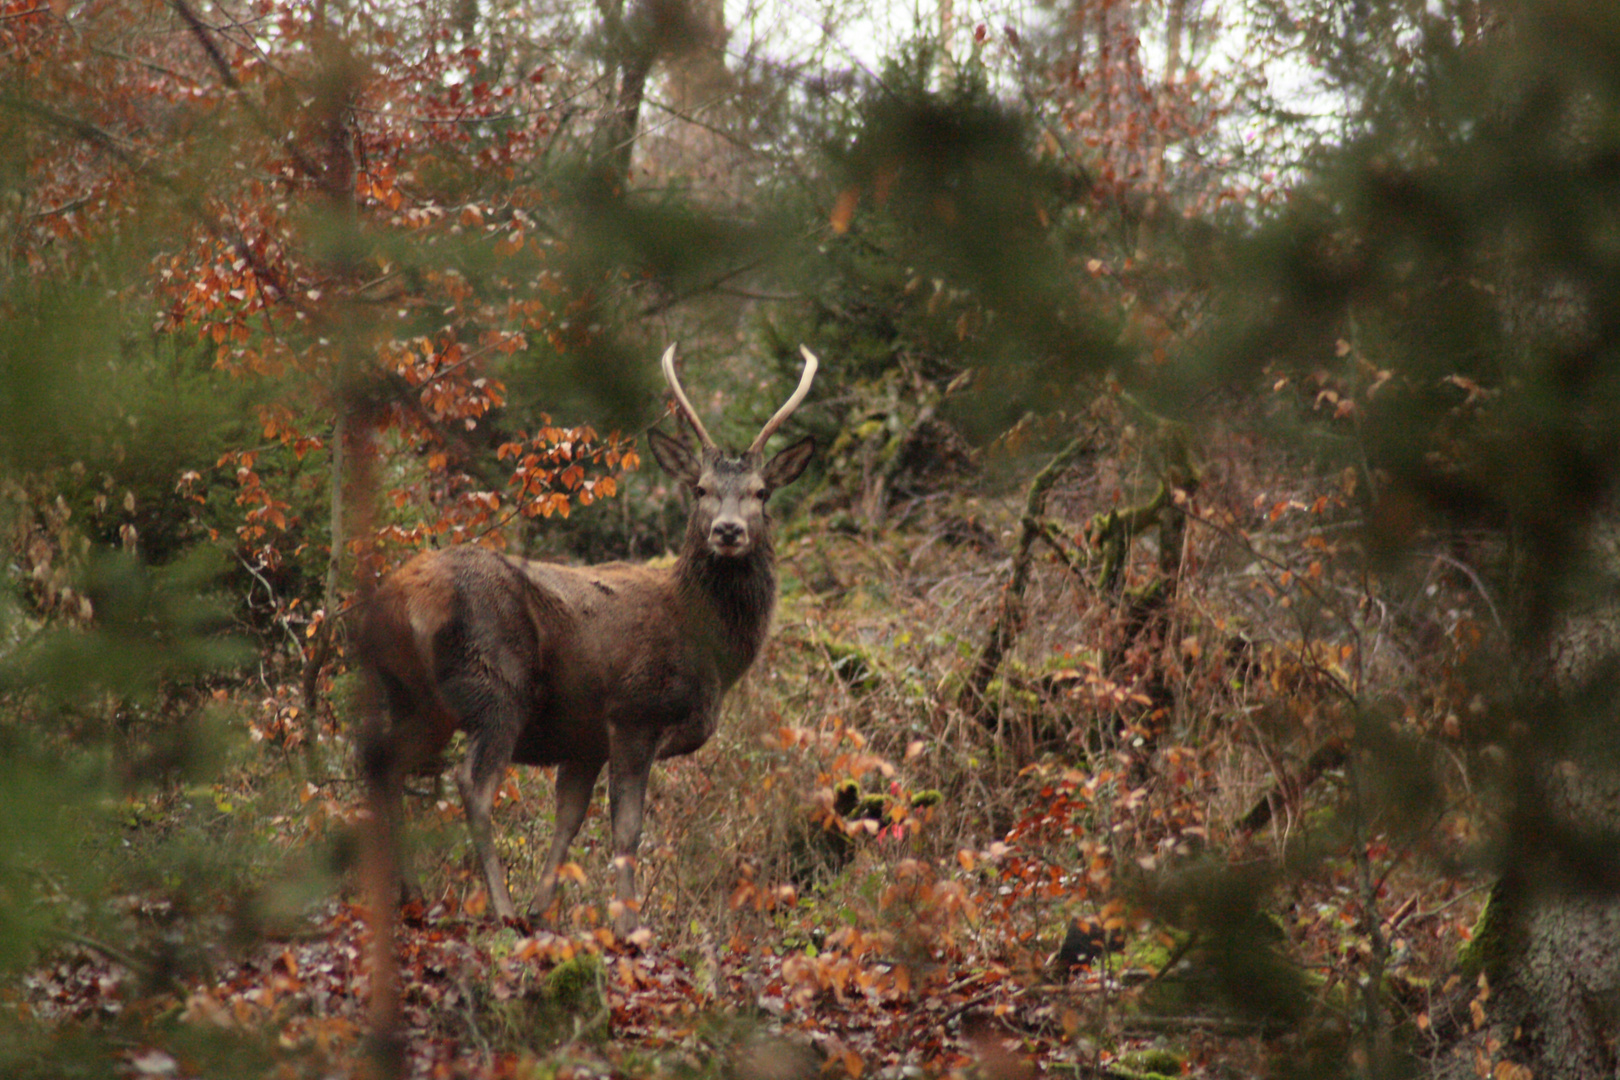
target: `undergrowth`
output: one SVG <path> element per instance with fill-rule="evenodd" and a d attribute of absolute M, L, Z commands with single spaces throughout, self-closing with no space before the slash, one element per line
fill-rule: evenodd
<path fill-rule="evenodd" d="M 1310 491 L 1266 492 L 1274 477 L 1224 474 L 1203 486 L 1173 595 L 1145 618 L 1130 600 L 1153 576 L 1159 554 L 1141 543 L 1121 591 L 1100 590 L 1085 577 L 1082 506 L 1107 494 L 1091 472 L 1060 489 L 1055 524 L 1072 554 L 1037 562 L 1021 635 L 977 716 L 961 707 L 961 687 L 1004 586 L 1017 495 L 937 498 L 882 534 L 790 530 L 779 547 L 784 585 L 775 634 L 754 670 L 727 700 L 719 734 L 699 753 L 655 768 L 639 867 L 648 952 L 638 960 L 610 935 L 605 790 L 571 853 L 554 925 L 503 927 L 493 921 L 452 785 L 443 776 L 415 778 L 409 802 L 411 854 L 422 898 L 407 909 L 423 1025 L 447 1044 L 492 1060 L 611 1060 L 655 1073 L 720 1056 L 803 1054 L 858 1075 L 868 1062 L 947 1072 L 985 1014 L 1031 1041 L 1049 1062 L 1122 1060 L 1161 1014 L 1235 1015 L 1239 1034 L 1296 1030 L 1312 1014 L 1348 1029 L 1369 1023 L 1357 990 L 1372 975 L 1384 983 L 1391 1023 L 1414 1024 L 1430 1005 L 1478 907 L 1465 879 L 1418 872 L 1418 862 L 1468 839 L 1460 803 L 1414 829 L 1360 804 L 1351 773 L 1377 763 L 1344 758 L 1308 777 L 1301 764 L 1374 711 L 1394 731 L 1428 732 L 1450 708 L 1442 681 L 1402 698 L 1387 673 L 1446 663 L 1416 650 L 1326 547 L 1343 512 Z M 93 933 L 152 993 L 169 986 L 183 1015 L 210 1016 L 231 983 L 259 970 L 305 986 L 296 954 L 263 953 L 263 940 L 299 939 L 313 918 L 333 947 L 359 924 L 331 901 L 350 894 L 358 804 L 349 725 L 311 722 L 294 687 L 273 681 L 227 695 L 228 767 L 214 783 L 140 786 L 94 826 L 125 866 L 123 914 Z M 552 830 L 550 777 L 516 767 L 502 785 L 495 809 L 498 845 L 521 909 Z M 1279 997 L 1265 1000 L 1221 982 L 1225 934 L 1247 943 Z M 675 993 L 674 1028 L 638 1020 L 644 1039 L 609 1030 L 636 993 Z M 142 875 L 143 850 L 195 850 L 187 872 Z M 891 1027 L 840 1028 L 829 1016 L 859 1004 Z M 307 1038 L 346 1046 L 361 1030 L 355 1015 Z M 332 698 L 352 721 L 353 678 L 339 674 Z M 937 1040 L 901 1037 L 909 1018 L 941 1025 Z M 1076 985 L 1067 962 L 1078 956 L 1104 980 Z M 1380 584 L 1382 605 L 1407 584 Z M 1430 782 L 1451 782 L 1434 762 Z"/>

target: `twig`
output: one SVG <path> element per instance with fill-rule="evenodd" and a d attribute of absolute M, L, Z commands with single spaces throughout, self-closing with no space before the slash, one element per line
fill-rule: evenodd
<path fill-rule="evenodd" d="M 1270 567 L 1286 576 L 1322 608 L 1334 613 L 1355 641 L 1355 652 L 1359 655 L 1364 651 L 1361 633 L 1352 616 L 1333 597 L 1313 584 L 1307 575 L 1299 572 L 1279 559 L 1256 548 L 1242 531 L 1232 529 L 1180 506 L 1179 510 L 1186 520 L 1203 526 L 1241 547 L 1255 561 Z M 1302 666 L 1309 666 L 1311 671 L 1352 704 L 1358 701 L 1355 689 L 1324 665 L 1312 661 L 1309 651 L 1302 646 L 1296 655 Z"/>
<path fill-rule="evenodd" d="M 1058 529 L 1051 523 L 1047 523 L 1036 538 L 1048 546 L 1066 570 L 1082 582 L 1090 584 L 1082 570 L 1080 560 L 1061 546 Z"/>
<path fill-rule="evenodd" d="M 273 587 L 267 579 L 245 558 L 239 554 L 236 558 L 240 564 L 266 591 L 268 600 L 273 608 L 279 606 L 277 596 Z M 289 639 L 294 652 L 302 653 L 302 647 L 288 620 L 280 619 L 282 626 Z"/>
<path fill-rule="evenodd" d="M 76 944 L 101 954 L 106 958 L 142 977 L 151 975 L 151 967 L 119 948 L 77 932 L 65 930 L 56 930 L 51 933 L 55 938 L 72 944 Z"/>
<path fill-rule="evenodd" d="M 1479 595 L 1484 601 L 1499 632 L 1505 631 L 1503 622 L 1487 588 L 1473 569 L 1461 561 L 1439 552 L 1432 555 L 1435 560 L 1443 563 L 1462 573 L 1469 578 Z"/>
<path fill-rule="evenodd" d="M 1324 773 L 1343 764 L 1348 755 L 1348 746 L 1344 739 L 1334 736 L 1313 751 L 1298 777 L 1291 779 L 1283 777 L 1233 825 L 1236 829 L 1245 833 L 1253 833 L 1270 822 L 1276 810 L 1290 795 L 1299 795 Z"/>
<path fill-rule="evenodd" d="M 1151 1017 L 1143 1016 L 1130 1021 L 1121 1028 L 1125 1034 L 1157 1034 L 1180 1031 L 1198 1031 L 1216 1035 L 1233 1036 L 1247 1036 L 1261 1034 L 1267 1030 L 1267 1025 L 1259 1022 L 1227 1017 L 1208 1017 L 1174 1016 Z"/>
<path fill-rule="evenodd" d="M 1000 985 L 984 991 L 962 1003 L 943 1015 L 937 1022 L 938 1027 L 944 1027 L 964 1013 L 1003 992 L 1005 988 Z M 1027 994 L 1032 990 L 1039 988 L 1038 986 L 1019 988 L 1008 995 L 1008 1000 L 1014 1000 Z"/>
<path fill-rule="evenodd" d="M 0 22 L 32 17 L 38 15 L 45 15 L 50 11 L 49 4 L 42 2 L 27 10 L 12 12 L 0 16 Z"/>
<path fill-rule="evenodd" d="M 1437 916 L 1452 906 L 1481 892 L 1489 890 L 1495 882 L 1489 882 L 1472 887 L 1431 909 L 1409 916 L 1406 921 L 1419 923 Z"/>
<path fill-rule="evenodd" d="M 1140 993 L 1144 994 L 1162 978 L 1165 974 L 1176 966 L 1201 940 L 1201 935 L 1195 930 L 1188 934 L 1187 938 L 1167 957 L 1165 961 L 1143 985 Z"/>

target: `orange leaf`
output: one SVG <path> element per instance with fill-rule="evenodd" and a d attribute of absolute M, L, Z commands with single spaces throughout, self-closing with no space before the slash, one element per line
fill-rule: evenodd
<path fill-rule="evenodd" d="M 830 219 L 831 226 L 835 234 L 842 235 L 846 233 L 852 221 L 859 199 L 859 190 L 855 187 L 850 187 L 841 192 L 837 198 Z"/>

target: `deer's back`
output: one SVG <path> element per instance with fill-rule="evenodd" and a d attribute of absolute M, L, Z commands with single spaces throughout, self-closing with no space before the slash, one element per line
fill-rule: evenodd
<path fill-rule="evenodd" d="M 607 756 L 609 731 L 655 739 L 665 753 L 695 750 L 713 729 L 712 717 L 721 691 L 712 661 L 684 633 L 669 571 L 624 563 L 577 568 L 513 558 L 469 544 L 420 554 L 389 577 L 379 589 L 363 632 L 368 661 L 380 674 L 397 724 L 409 725 L 436 754 L 458 726 L 475 736 L 491 724 L 516 724 L 519 729 L 513 760 L 530 765 Z"/>

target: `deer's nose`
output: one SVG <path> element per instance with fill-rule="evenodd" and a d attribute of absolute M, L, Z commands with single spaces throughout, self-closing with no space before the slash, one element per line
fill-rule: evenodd
<path fill-rule="evenodd" d="M 746 542 L 747 532 L 743 523 L 736 521 L 724 520 L 715 522 L 711 529 L 711 542 L 716 548 L 728 549 L 740 546 Z"/>

